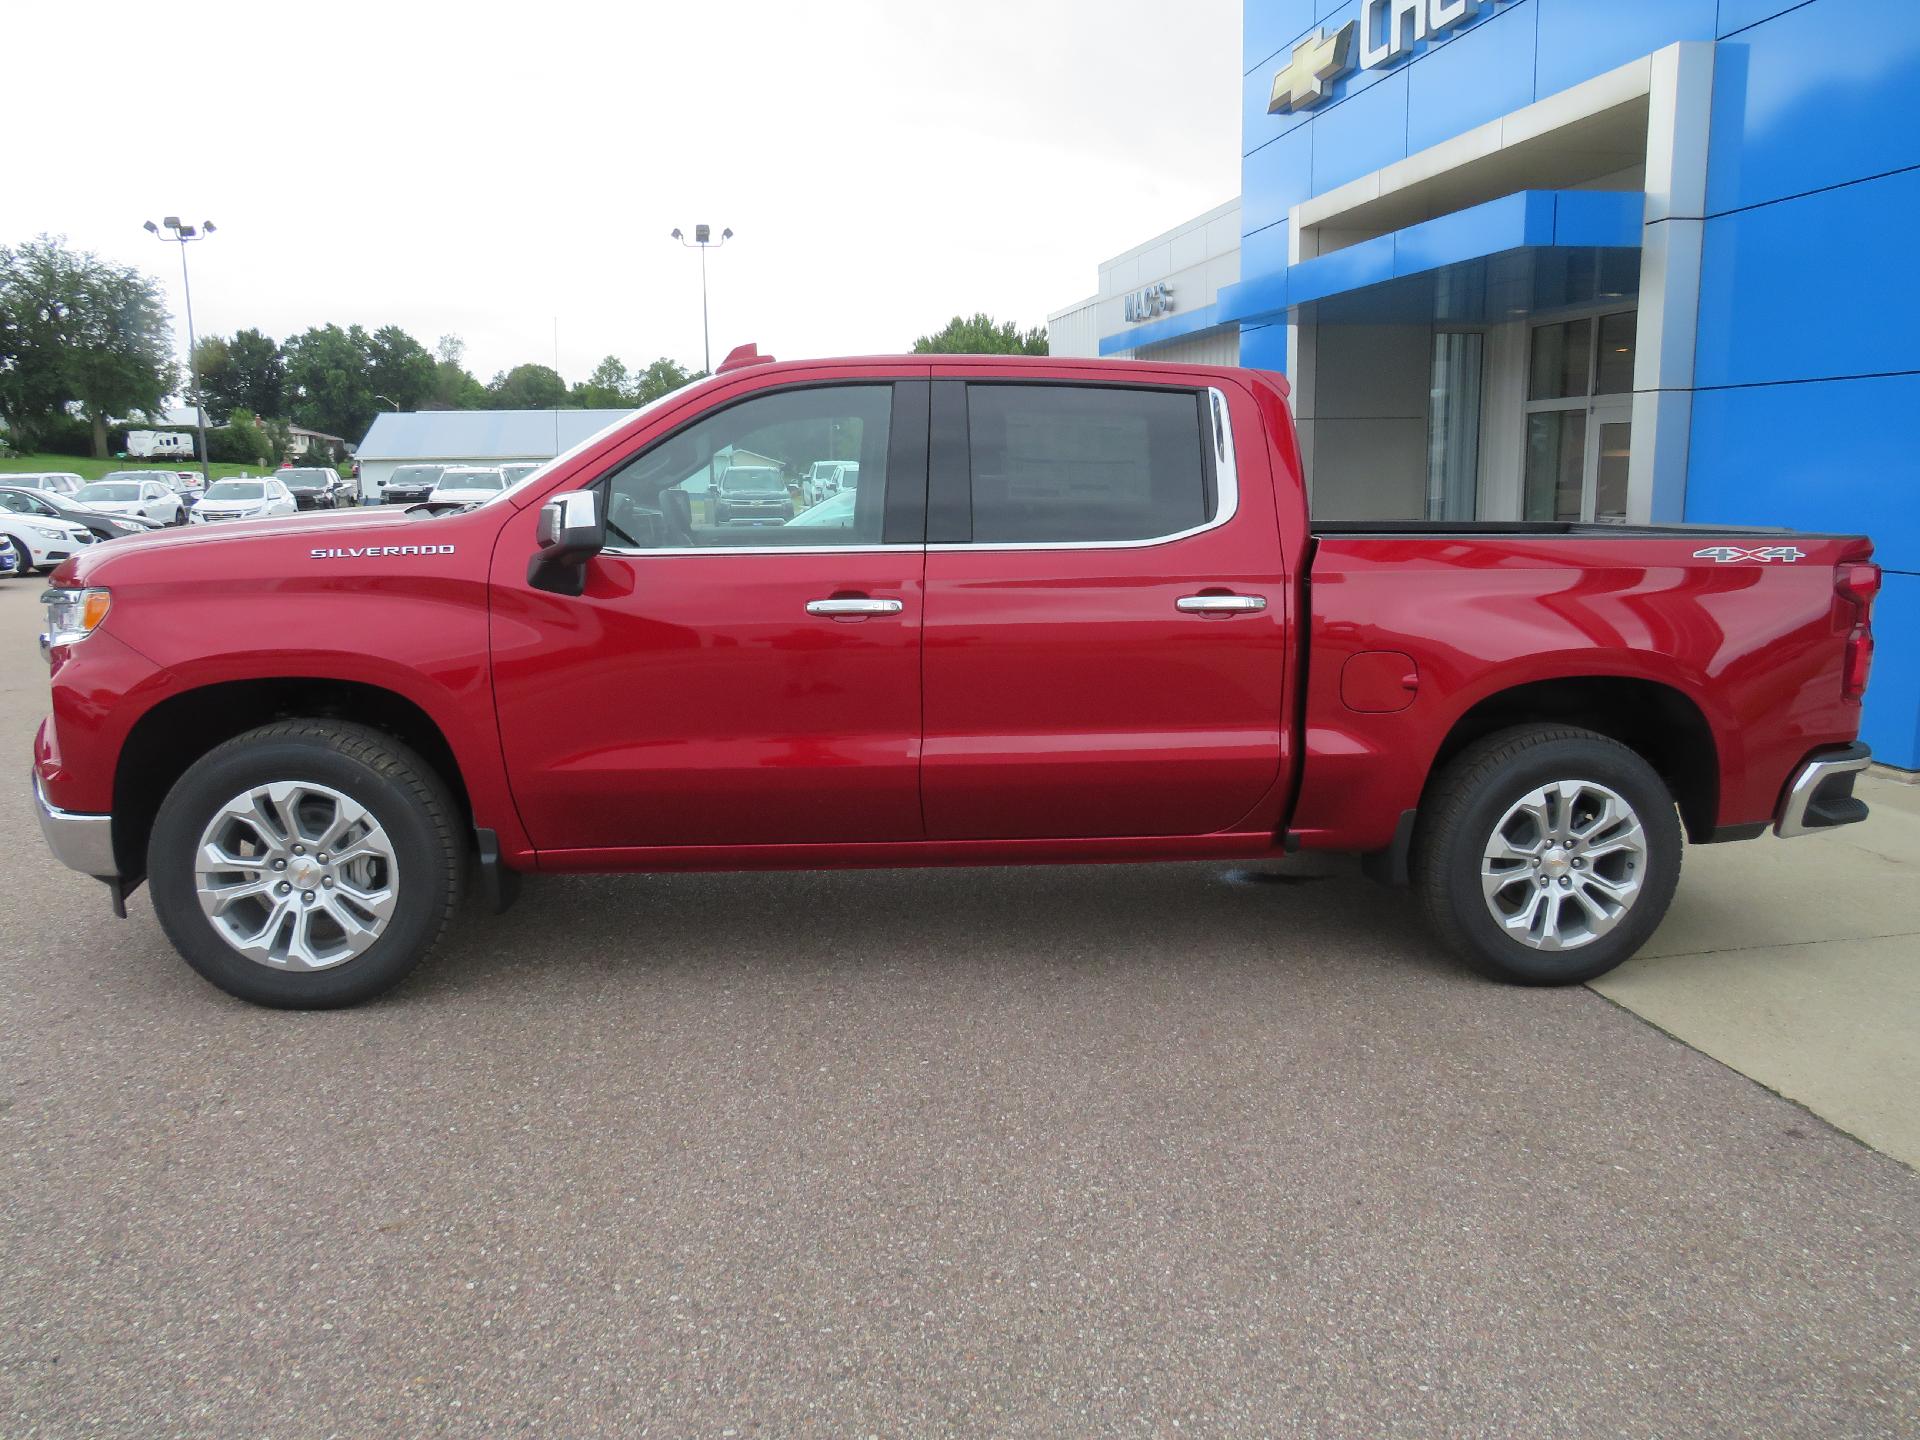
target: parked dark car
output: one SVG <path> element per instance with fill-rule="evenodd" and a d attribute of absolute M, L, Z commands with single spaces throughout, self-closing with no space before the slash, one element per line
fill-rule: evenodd
<path fill-rule="evenodd" d="M 414 504 L 426 501 L 448 466 L 444 464 L 421 463 L 401 465 L 395 468 L 379 491 L 380 503 Z"/>
<path fill-rule="evenodd" d="M 795 506 L 781 472 L 772 466 L 732 465 L 720 476 L 712 494 L 714 523 L 719 525 L 742 524 L 783 524 L 795 517 Z"/>
<path fill-rule="evenodd" d="M 19 486 L 0 485 L 0 509 L 81 525 L 87 529 L 100 541 L 149 533 L 161 526 L 131 516 L 108 514 L 76 504 L 62 494 Z"/>
<path fill-rule="evenodd" d="M 287 467 L 275 472 L 275 477 L 285 484 L 292 493 L 300 510 L 331 509 L 336 507 L 339 477 L 336 471 L 323 467 Z"/>

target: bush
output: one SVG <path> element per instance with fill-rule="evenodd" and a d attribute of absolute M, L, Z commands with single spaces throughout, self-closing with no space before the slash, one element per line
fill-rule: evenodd
<path fill-rule="evenodd" d="M 273 448 L 267 436 L 249 412 L 240 408 L 233 412 L 227 425 L 208 431 L 209 459 L 215 462 L 242 464 L 252 466 L 269 466 L 274 460 Z"/>
<path fill-rule="evenodd" d="M 79 457 L 91 457 L 93 453 L 92 427 L 89 422 L 70 415 L 59 415 L 45 420 L 36 425 L 34 433 L 34 448 L 37 452 Z"/>

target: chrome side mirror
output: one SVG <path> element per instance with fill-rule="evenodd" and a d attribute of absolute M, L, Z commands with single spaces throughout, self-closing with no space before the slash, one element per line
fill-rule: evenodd
<path fill-rule="evenodd" d="M 536 519 L 536 550 L 528 561 L 528 584 L 553 593 L 577 596 L 583 592 L 588 562 L 605 547 L 605 520 L 600 495 L 592 490 L 564 493 L 543 504 Z"/>

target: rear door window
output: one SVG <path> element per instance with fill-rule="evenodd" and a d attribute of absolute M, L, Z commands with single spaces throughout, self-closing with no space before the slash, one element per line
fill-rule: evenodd
<path fill-rule="evenodd" d="M 970 383 L 966 392 L 973 544 L 1062 544 L 1143 541 L 1176 535 L 1208 524 L 1215 508 L 1203 395 L 1193 391 L 1061 385 Z"/>

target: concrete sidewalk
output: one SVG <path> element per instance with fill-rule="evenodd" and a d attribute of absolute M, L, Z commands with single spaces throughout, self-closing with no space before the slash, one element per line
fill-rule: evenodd
<path fill-rule="evenodd" d="M 1671 914 L 1640 956 L 1592 985 L 1599 993 L 1887 1154 L 1920 1168 L 1920 788 L 1869 775 L 1858 788 L 1874 812 L 1868 821 L 1830 835 L 1689 849 Z"/>

